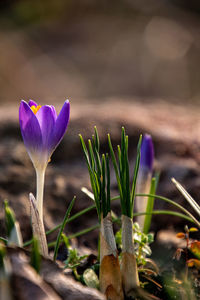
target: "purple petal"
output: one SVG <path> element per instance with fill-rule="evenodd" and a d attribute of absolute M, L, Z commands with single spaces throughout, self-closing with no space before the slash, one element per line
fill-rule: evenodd
<path fill-rule="evenodd" d="M 66 131 L 69 120 L 70 112 L 70 104 L 68 100 L 64 102 L 64 104 L 56 120 L 56 121 L 53 134 L 52 136 L 51 143 L 52 151 L 55 149 L 60 142 L 64 135 L 65 131 Z"/>
<path fill-rule="evenodd" d="M 57 114 L 54 106 L 51 106 L 52 111 L 54 116 L 55 122 L 57 118 Z"/>
<path fill-rule="evenodd" d="M 141 155 L 140 164 L 141 168 L 144 168 L 152 172 L 154 157 L 154 149 L 152 139 L 150 135 L 146 134 L 145 134 L 142 141 L 141 150 Z"/>
<path fill-rule="evenodd" d="M 33 159 L 33 154 L 35 157 L 35 153 L 37 153 L 41 151 L 42 143 L 42 136 L 40 128 L 39 123 L 35 115 L 29 106 L 25 101 L 21 101 L 21 103 L 19 109 L 19 119 L 21 131 L 25 146 L 26 146 L 28 152 L 32 159 Z"/>
<path fill-rule="evenodd" d="M 39 105 L 37 103 L 32 100 L 29 100 L 28 104 L 31 108 L 33 106 L 37 107 Z"/>
<path fill-rule="evenodd" d="M 51 142 L 55 124 L 56 120 L 55 117 L 55 113 L 51 106 L 49 106 L 45 105 L 40 108 L 36 114 L 36 117 L 39 123 L 42 135 L 43 149 L 44 152 L 51 153 L 51 149 L 49 146 Z"/>

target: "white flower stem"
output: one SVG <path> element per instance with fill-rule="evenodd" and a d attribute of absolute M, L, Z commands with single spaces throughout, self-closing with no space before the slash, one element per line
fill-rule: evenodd
<path fill-rule="evenodd" d="M 37 189 L 37 197 L 36 195 L 37 203 L 37 207 L 42 224 L 43 222 L 43 201 L 44 187 L 45 169 L 46 171 L 45 167 L 44 169 L 36 169 Z"/>

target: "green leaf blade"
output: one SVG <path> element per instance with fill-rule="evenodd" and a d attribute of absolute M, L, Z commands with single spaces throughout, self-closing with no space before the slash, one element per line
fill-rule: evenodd
<path fill-rule="evenodd" d="M 54 261 L 56 260 L 57 256 L 60 243 L 62 234 L 68 219 L 71 211 L 73 207 L 76 197 L 74 195 L 74 197 L 71 202 L 67 210 L 65 215 L 60 229 L 57 237 L 54 253 L 54 258 L 53 256 Z"/>
<path fill-rule="evenodd" d="M 146 234 L 148 234 L 150 228 L 152 216 L 152 213 L 154 205 L 154 198 L 152 197 L 148 197 L 146 209 L 146 213 L 147 213 L 145 217 L 143 229 L 143 232 Z M 156 190 L 156 179 L 154 178 L 152 178 L 150 190 L 150 194 L 155 194 Z"/>

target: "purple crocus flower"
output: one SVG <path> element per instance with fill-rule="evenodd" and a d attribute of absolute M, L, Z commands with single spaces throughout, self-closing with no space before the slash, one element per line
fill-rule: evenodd
<path fill-rule="evenodd" d="M 35 102 L 31 100 L 28 103 L 22 100 L 20 105 L 19 112 L 19 118 L 21 131 L 24 143 L 35 168 L 38 169 L 45 169 L 51 156 L 53 152 L 60 142 L 63 137 L 67 127 L 69 119 L 70 111 L 70 105 L 68 99 L 64 104 L 58 116 L 57 115 L 54 106 L 44 105 L 45 106 L 40 106 Z"/>
<path fill-rule="evenodd" d="M 142 140 L 141 151 L 140 167 L 141 169 L 145 169 L 148 172 L 152 172 L 153 167 L 154 155 L 154 149 L 152 140 L 151 135 L 147 134 L 145 134 Z"/>

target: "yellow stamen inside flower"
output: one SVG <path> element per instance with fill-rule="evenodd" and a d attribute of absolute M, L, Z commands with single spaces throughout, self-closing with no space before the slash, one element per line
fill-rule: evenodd
<path fill-rule="evenodd" d="M 41 105 L 36 106 L 32 105 L 34 106 L 31 106 L 31 110 L 32 110 L 35 115 L 41 107 Z"/>

